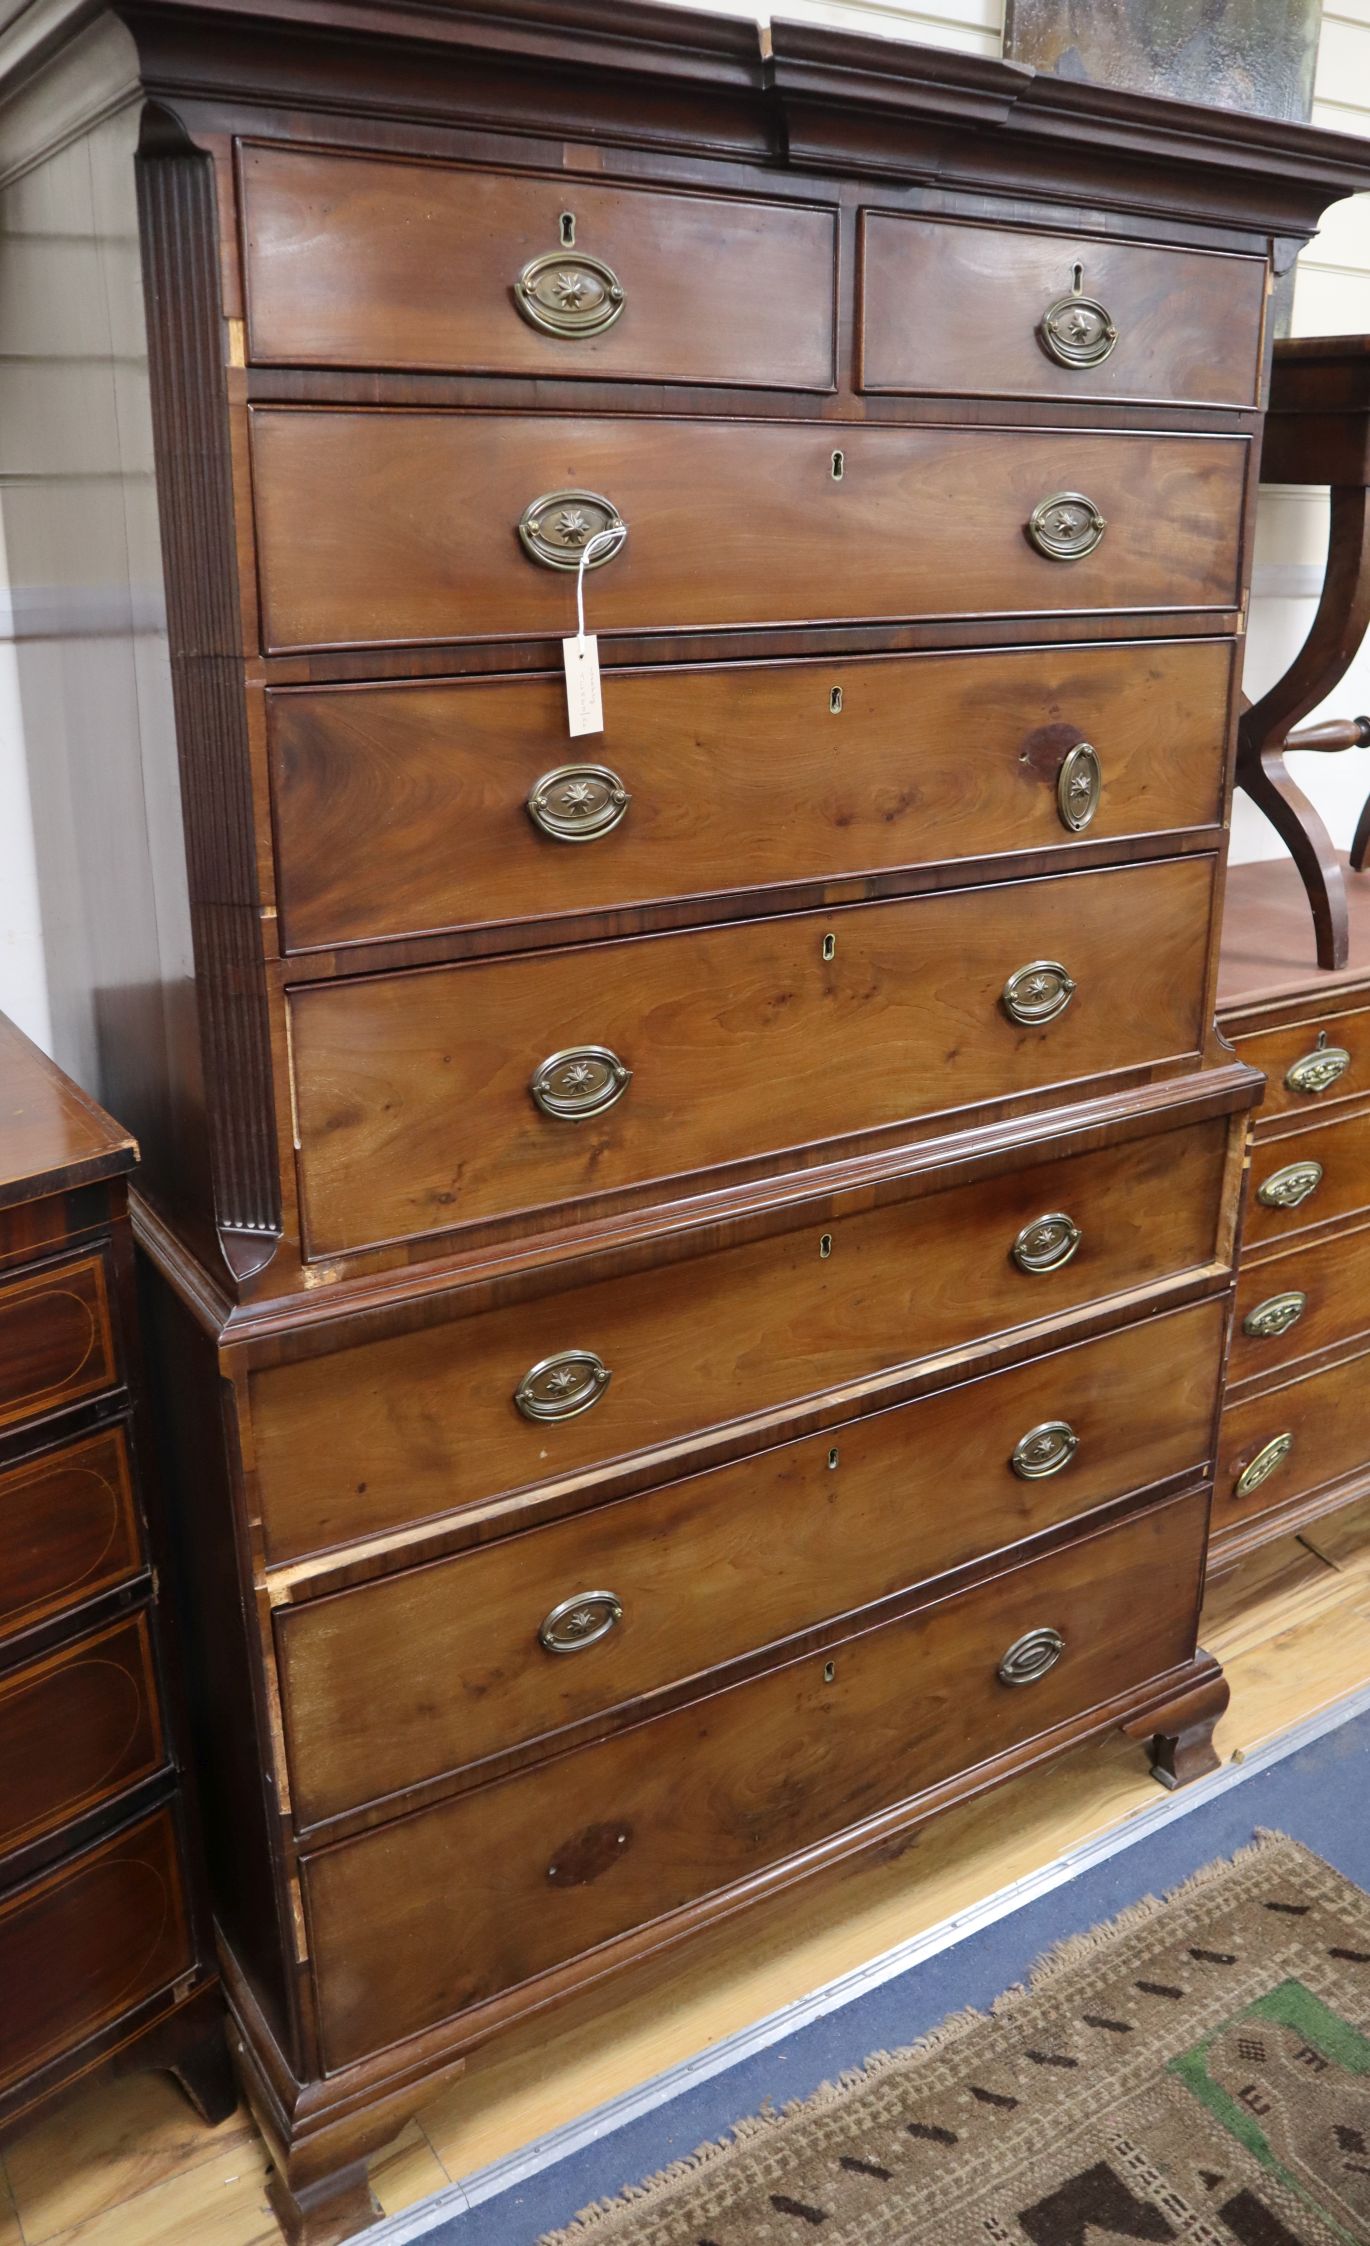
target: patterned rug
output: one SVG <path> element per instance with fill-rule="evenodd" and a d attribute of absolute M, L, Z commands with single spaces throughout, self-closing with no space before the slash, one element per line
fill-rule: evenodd
<path fill-rule="evenodd" d="M 956 2015 L 911 2050 L 873 2057 L 863 2069 L 782 2114 L 764 2112 L 639 2189 L 585 2213 L 541 2246 L 955 2246 L 1105 2246 L 1108 2241 L 1177 2241 L 1196 2246 L 1370 2246 L 1370 1898 L 1292 1840 L 1271 1834 L 1227 1863 L 1212 1864 L 1163 1902 L 1148 1901 L 1053 1953 L 992 2012 Z"/>

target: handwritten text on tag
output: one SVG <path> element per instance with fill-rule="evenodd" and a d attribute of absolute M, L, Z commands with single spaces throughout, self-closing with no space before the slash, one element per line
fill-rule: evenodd
<path fill-rule="evenodd" d="M 604 724 L 597 636 L 592 634 L 582 637 L 574 636 L 563 640 L 563 657 L 566 680 L 569 735 L 573 737 L 603 732 Z"/>

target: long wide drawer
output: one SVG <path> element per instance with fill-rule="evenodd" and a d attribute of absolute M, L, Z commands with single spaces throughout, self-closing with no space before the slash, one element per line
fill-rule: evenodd
<path fill-rule="evenodd" d="M 1214 1536 L 1236 1524 L 1287 1506 L 1360 1469 L 1370 1477 L 1370 1354 L 1363 1352 L 1231 1404 L 1223 1414 L 1213 1511 Z"/>
<path fill-rule="evenodd" d="M 131 1481 L 125 1432 L 116 1426 L 24 1460 L 0 1473 L 0 1638 L 131 1578 L 143 1564 L 142 1542 Z"/>
<path fill-rule="evenodd" d="M 541 1207 L 598 1197 L 1079 1079 L 1198 1054 L 1202 1046 L 1212 864 L 1206 856 L 505 959 L 297 988 L 291 999 L 291 1042 L 307 1247 L 317 1257 Z"/>
<path fill-rule="evenodd" d="M 1279 1254 L 1244 1266 L 1239 1273 L 1228 1373 L 1229 1385 L 1276 1369 L 1285 1363 L 1317 1352 L 1370 1330 L 1370 1225 L 1362 1224 L 1313 1243 L 1300 1243 Z"/>
<path fill-rule="evenodd" d="M 263 646 L 268 650 L 563 635 L 575 625 L 574 570 L 584 543 L 616 513 L 629 527 L 623 549 L 586 572 L 589 625 L 603 633 L 987 615 L 1231 608 L 1236 601 L 1246 438 L 1033 430 L 917 428 L 269 407 L 251 413 Z M 1045 506 L 1039 536 L 1055 548 L 1097 544 L 1061 559 L 1033 545 L 1029 525 Z"/>
<path fill-rule="evenodd" d="M 294 1814 L 302 1826 L 511 1748 L 890 1596 L 1176 1474 L 1193 1478 L 1210 1457 L 1226 1304 L 1211 1300 L 777 1449 L 367 1586 L 278 1611 L 276 1620 Z"/>
<path fill-rule="evenodd" d="M 0 1679 L 0 1855 L 27 1843 L 117 1796 L 161 1768 L 164 1752 L 147 1613 L 141 1611 L 110 1628 L 81 1639 L 44 1660 L 29 1663 Z"/>
<path fill-rule="evenodd" d="M 98 1252 L 44 1266 L 0 1283 L 0 1428 L 42 1416 L 82 1400 L 114 1385 L 120 1376 L 103 1256 Z"/>
<path fill-rule="evenodd" d="M 253 1436 L 264 1537 L 273 1562 L 373 1535 L 517 1489 L 564 1478 L 1010 1330 L 1056 1319 L 1071 1309 L 1209 1265 L 1220 1253 L 1230 1124 L 1222 1117 L 1022 1166 L 1014 1171 L 829 1217 L 798 1213 L 789 1229 L 474 1315 L 255 1371 L 249 1376 Z"/>
<path fill-rule="evenodd" d="M 1208 1502 L 1206 1490 L 1064 1548 L 963 1594 L 522 1774 L 306 1859 L 303 1868 L 325 2059 L 334 2068 L 518 1986 L 566 1960 L 738 1883 L 1159 1676 L 1192 1656 Z"/>
<path fill-rule="evenodd" d="M 1260 1245 L 1370 1207 L 1370 1115 L 1368 1111 L 1255 1141 L 1243 1238 L 1246 1246 Z"/>
<path fill-rule="evenodd" d="M 590 742 L 569 743 L 561 680 L 527 677 L 276 691 L 267 696 L 280 912 L 289 950 L 881 871 L 922 863 L 1068 847 L 1215 823 L 1221 815 L 1231 643 L 1196 641 L 610 673 L 603 680 L 605 731 Z"/>
<path fill-rule="evenodd" d="M 241 150 L 249 356 L 258 363 L 478 371 L 557 378 L 655 380 L 828 390 L 834 383 L 836 212 L 796 202 L 692 193 L 554 174 L 516 173 L 255 144 Z"/>
<path fill-rule="evenodd" d="M 866 391 L 966 395 L 997 394 L 1252 406 L 1257 400 L 1266 270 L 1259 259 L 1173 249 L 1139 243 L 868 210 L 862 214 L 860 383 Z"/>
<path fill-rule="evenodd" d="M 173 1982 L 195 1962 L 186 1919 L 180 1862 L 171 1810 L 165 1808 L 0 1902 L 0 2088 L 63 2055 Z"/>

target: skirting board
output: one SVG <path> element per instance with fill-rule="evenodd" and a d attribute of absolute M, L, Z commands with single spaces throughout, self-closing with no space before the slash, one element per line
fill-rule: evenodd
<path fill-rule="evenodd" d="M 354 2246 L 411 2246 L 450 2218 L 490 2200 L 667 2103 L 688 2089 L 725 2071 L 1072 1880 L 1312 1743 L 1348 1720 L 1370 1711 L 1369 1683 L 1224 1766 L 1219 1772 L 1177 1792 L 1159 1793 L 1155 1803 L 1034 1872 L 799 1999 L 455 2183 L 416 2206 L 378 2223 L 357 2238 Z"/>

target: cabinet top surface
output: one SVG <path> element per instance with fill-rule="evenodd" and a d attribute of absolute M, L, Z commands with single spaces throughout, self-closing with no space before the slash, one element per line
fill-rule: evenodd
<path fill-rule="evenodd" d="M 1014 63 L 780 19 L 768 26 L 648 0 L 445 0 L 110 0 L 109 11 L 131 31 L 142 86 L 178 114 L 184 102 L 279 108 L 286 131 L 297 132 L 300 109 L 325 92 L 330 110 L 415 119 L 479 119 L 661 146 L 672 143 L 812 171 L 846 171 L 913 181 L 970 181 L 1033 193 L 1087 192 L 1092 202 L 1221 215 L 1269 232 L 1306 233 L 1327 203 L 1370 185 L 1370 144 L 1299 124 L 1070 81 Z M 0 84 L 32 76 L 54 49 L 89 25 L 92 0 L 32 0 L 16 12 L 0 0 Z"/>
<path fill-rule="evenodd" d="M 73 1186 L 120 1174 L 134 1167 L 138 1154 L 134 1140 L 90 1099 L 7 1018 L 0 1014 L 0 1208 Z"/>
<path fill-rule="evenodd" d="M 1312 917 L 1299 873 L 1291 860 L 1282 858 L 1232 866 L 1228 873 L 1222 933 L 1218 998 L 1221 1011 L 1231 1012 L 1271 998 L 1342 997 L 1370 983 L 1370 873 L 1358 874 L 1342 859 L 1348 904 L 1350 948 L 1347 968 L 1333 972 L 1320 970 L 1316 963 Z"/>

